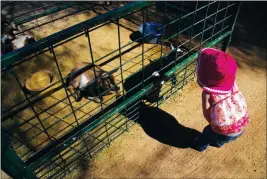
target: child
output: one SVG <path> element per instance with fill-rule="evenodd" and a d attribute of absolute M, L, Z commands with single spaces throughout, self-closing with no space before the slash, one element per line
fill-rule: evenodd
<path fill-rule="evenodd" d="M 192 148 L 193 148 L 199 151 L 203 151 L 210 145 L 216 147 L 222 147 L 226 143 L 232 141 L 241 136 L 248 121 L 248 115 L 246 102 L 243 95 L 238 90 L 235 80 L 237 65 L 232 56 L 222 51 L 211 48 L 206 48 L 201 50 L 198 57 L 197 78 L 198 83 L 203 90 L 202 95 L 202 100 L 203 114 L 209 125 L 205 127 L 202 134 L 193 141 Z"/>

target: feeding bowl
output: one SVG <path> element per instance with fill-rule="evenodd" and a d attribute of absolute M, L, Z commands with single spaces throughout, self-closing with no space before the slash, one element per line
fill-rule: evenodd
<path fill-rule="evenodd" d="M 24 87 L 30 92 L 37 92 L 41 91 L 46 88 L 52 84 L 53 78 L 54 77 L 52 72 L 47 70 L 40 70 L 30 75 L 30 77 L 26 80 L 25 85 Z"/>

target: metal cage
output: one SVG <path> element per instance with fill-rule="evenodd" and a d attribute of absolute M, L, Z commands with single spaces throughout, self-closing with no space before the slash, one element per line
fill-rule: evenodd
<path fill-rule="evenodd" d="M 219 2 L 215 1 L 205 2 L 143 2 L 138 2 L 115 2 L 93 9 L 97 16 L 44 38 L 25 47 L 2 56 L 1 62 L 2 78 L 2 108 L 1 113 L 3 170 L 14 178 L 65 178 L 70 177 L 74 170 L 80 171 L 91 162 L 95 154 L 111 143 L 116 138 L 135 124 L 138 119 L 140 103 L 142 102 L 148 105 L 158 106 L 166 99 L 183 88 L 186 83 L 195 77 L 197 52 L 202 48 L 209 47 L 219 48 L 225 51 L 229 43 L 241 2 Z M 117 85 L 120 87 L 120 98 L 113 95 L 105 95 L 110 89 L 101 92 L 97 86 L 99 98 L 104 96 L 104 100 L 99 103 L 86 99 L 76 102 L 66 87 L 66 80 L 70 77 L 69 72 L 74 66 L 74 62 L 79 61 L 82 56 L 82 61 L 91 63 L 72 74 L 78 75 L 90 69 L 96 70 L 97 65 L 108 71 L 115 71 L 113 74 Z M 25 81 L 32 73 L 45 68 L 53 71 L 54 77 L 51 85 L 39 92 L 31 93 L 26 90 L 24 85 Z M 142 33 L 135 37 L 139 26 L 147 22 L 154 22 L 162 24 L 163 32 L 159 37 L 156 44 L 146 43 L 146 38 L 152 34 Z M 75 45 L 78 52 L 70 48 Z M 95 53 L 98 49 L 102 49 L 101 53 Z M 116 42 L 115 46 L 108 43 Z M 108 31 L 101 31 L 104 27 Z M 93 79 L 98 80 L 97 75 Z M 170 46 L 174 46 L 174 51 Z"/>
<path fill-rule="evenodd" d="M 68 20 L 68 17 L 79 14 L 92 9 L 95 7 L 101 5 L 97 2 L 81 2 L 77 1 L 73 2 L 71 1 L 67 2 L 57 1 L 38 2 L 40 1 L 12 2 L 5 1 L 1 2 L 2 8 L 2 14 L 8 21 L 12 21 L 16 26 L 18 26 L 20 31 L 15 33 L 16 35 L 26 33 L 33 29 L 38 28 L 40 29 L 43 25 L 54 23 L 59 20 L 63 19 Z"/>

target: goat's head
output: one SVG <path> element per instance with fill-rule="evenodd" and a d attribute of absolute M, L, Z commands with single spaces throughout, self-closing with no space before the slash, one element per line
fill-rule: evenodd
<path fill-rule="evenodd" d="M 77 70 L 79 69 L 77 68 L 76 68 L 71 71 L 72 72 L 67 75 L 68 77 L 66 79 L 66 86 L 68 91 L 72 94 L 75 99 L 79 98 L 78 97 L 78 94 L 74 93 L 79 89 L 79 79 L 71 74 Z"/>
<path fill-rule="evenodd" d="M 120 96 L 119 93 L 120 89 L 115 82 L 115 79 L 113 75 L 111 74 L 115 72 L 116 71 L 111 71 L 113 72 L 106 72 L 102 73 L 101 77 L 97 80 L 99 89 L 102 91 L 100 92 L 106 92 L 104 93 L 105 95 L 116 94 L 116 96 Z"/>
<path fill-rule="evenodd" d="M 26 46 L 32 43 L 36 42 L 36 41 L 33 37 L 29 37 L 27 36 L 24 42 L 24 46 Z"/>
<path fill-rule="evenodd" d="M 176 54 L 180 56 L 181 55 L 183 55 L 184 51 L 180 48 L 177 47 L 176 49 L 171 43 L 171 52 L 176 52 Z"/>

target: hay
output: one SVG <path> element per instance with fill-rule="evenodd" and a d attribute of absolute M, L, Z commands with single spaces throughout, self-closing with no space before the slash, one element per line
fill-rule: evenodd
<path fill-rule="evenodd" d="M 26 80 L 25 87 L 30 91 L 40 91 L 45 88 L 49 86 L 51 84 L 52 78 L 51 80 L 52 76 L 51 73 L 47 71 L 39 71 L 33 74 Z"/>

